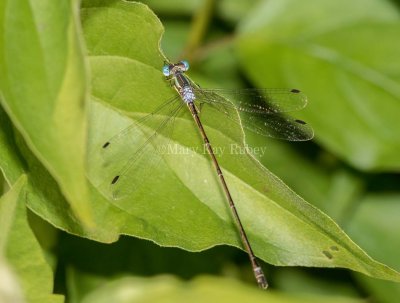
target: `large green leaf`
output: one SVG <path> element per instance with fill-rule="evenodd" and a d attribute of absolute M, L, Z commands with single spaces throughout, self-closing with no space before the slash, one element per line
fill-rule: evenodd
<path fill-rule="evenodd" d="M 400 162 L 398 155 L 400 130 L 399 120 L 400 108 L 399 100 L 400 95 L 399 72 L 400 32 L 399 13 L 389 1 L 374 0 L 367 3 L 363 0 L 351 1 L 308 0 L 304 1 L 284 0 L 263 1 L 241 23 L 237 48 L 244 69 L 256 85 L 263 87 L 289 86 L 299 88 L 309 96 L 309 106 L 303 115 L 315 130 L 316 140 L 329 150 L 358 168 L 365 170 L 399 170 Z"/>
<path fill-rule="evenodd" d="M 26 181 L 26 176 L 22 175 L 9 191 L 0 200 L 0 216 L 1 220 L 0 237 L 1 241 L 0 243 L 1 255 L 5 257 L 16 275 L 22 287 L 24 296 L 27 302 L 43 303 L 52 302 L 63 302 L 63 296 L 52 295 L 53 285 L 53 274 L 43 255 L 41 248 L 29 226 L 26 214 L 26 193 L 25 189 Z"/>
<path fill-rule="evenodd" d="M 92 79 L 92 97 L 89 144 L 89 179 L 98 191 L 105 195 L 107 190 L 103 178 L 116 168 L 110 158 L 108 163 L 102 161 L 102 145 L 111 137 L 171 97 L 174 93 L 162 76 L 161 69 L 164 59 L 157 49 L 163 29 L 158 20 L 147 7 L 140 4 L 110 1 L 87 1 L 82 9 L 84 33 L 90 58 Z M 173 134 L 157 137 L 153 143 L 160 144 L 172 138 L 176 146 L 188 152 L 180 154 L 169 154 L 163 155 L 154 170 L 140 175 L 131 174 L 131 187 L 140 183 L 145 190 L 134 199 L 108 200 L 131 218 L 127 226 L 121 226 L 121 230 L 136 224 L 136 228 L 124 233 L 153 240 L 162 245 L 180 247 L 189 250 L 200 250 L 219 244 L 227 244 L 240 247 L 239 240 L 210 162 L 201 149 L 201 141 L 190 115 L 186 113 L 176 119 Z M 265 261 L 278 265 L 294 265 L 340 267 L 350 268 L 377 277 L 399 280 L 398 273 L 374 261 L 349 239 L 331 219 L 304 201 L 247 154 L 237 154 L 226 152 L 219 158 L 256 254 Z M 214 147 L 225 148 L 243 144 L 241 129 L 228 121 L 221 122 L 221 115 L 212 111 L 202 110 L 202 118 Z M 130 138 L 126 138 L 126 142 L 117 147 L 129 159 Z M 122 159 L 117 157 L 115 163 L 120 166 Z"/>
<path fill-rule="evenodd" d="M 84 166 L 85 161 L 86 121 L 85 113 L 86 83 L 85 67 L 78 27 L 77 12 L 78 1 L 31 1 L 14 0 L 10 1 L 2 1 L 0 5 L 0 38 L 2 42 L 0 48 L 0 80 L 1 104 L 31 149 L 57 181 L 62 191 L 79 219 L 89 226 L 91 220 Z"/>

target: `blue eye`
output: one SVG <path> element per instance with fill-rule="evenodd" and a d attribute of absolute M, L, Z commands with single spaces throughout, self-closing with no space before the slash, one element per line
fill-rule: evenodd
<path fill-rule="evenodd" d="M 162 71 L 165 76 L 170 76 L 170 70 L 169 65 L 164 65 Z"/>
<path fill-rule="evenodd" d="M 189 68 L 189 64 L 186 60 L 182 60 L 184 61 L 181 61 L 181 65 L 182 63 L 185 69 L 186 72 Z"/>

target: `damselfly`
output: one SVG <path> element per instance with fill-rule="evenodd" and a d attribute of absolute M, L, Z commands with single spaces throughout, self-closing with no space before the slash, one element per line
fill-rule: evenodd
<path fill-rule="evenodd" d="M 253 271 L 258 284 L 263 289 L 267 288 L 268 284 L 262 269 L 254 254 L 230 191 L 199 114 L 203 107 L 209 107 L 218 112 L 229 122 L 240 126 L 242 130 L 248 130 L 264 136 L 294 141 L 301 141 L 310 140 L 313 136 L 313 131 L 304 121 L 292 118 L 282 113 L 303 109 L 307 102 L 306 98 L 298 89 L 202 89 L 184 75 L 190 67 L 185 60 L 175 64 L 165 64 L 162 70 L 167 79 L 177 92 L 176 96 L 165 102 L 153 112 L 139 119 L 103 144 L 101 148 L 106 169 L 102 186 L 104 192 L 110 199 L 117 200 L 127 196 L 131 197 L 142 190 L 141 185 L 146 177 L 154 175 L 152 170 L 162 158 L 161 152 L 165 150 L 165 146 L 173 143 L 168 141 L 171 136 L 175 119 L 184 107 L 188 108 L 197 126 L 207 151 L 214 166 L 229 206 L 243 245 L 249 256 Z M 127 145 L 131 147 L 128 151 L 120 152 L 123 145 Z"/>

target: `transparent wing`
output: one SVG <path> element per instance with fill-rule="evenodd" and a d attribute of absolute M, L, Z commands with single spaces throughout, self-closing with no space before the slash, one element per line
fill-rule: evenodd
<path fill-rule="evenodd" d="M 314 135 L 312 128 L 305 122 L 280 113 L 303 108 L 306 104 L 306 98 L 302 93 L 292 92 L 293 96 L 292 101 L 288 101 L 278 109 L 278 100 L 290 100 L 290 90 L 278 89 L 271 90 L 261 89 L 229 90 L 229 94 L 231 95 L 231 99 L 227 99 L 228 91 L 221 89 L 211 90 L 195 89 L 196 102 L 210 106 L 222 113 L 230 120 L 242 126 L 243 128 L 264 136 L 293 141 L 304 141 L 312 139 Z M 261 98 L 259 92 L 263 92 L 265 96 L 269 96 L 271 100 L 275 100 L 271 106 L 265 103 L 267 99 Z M 276 92 L 279 97 L 273 97 Z M 222 91 L 224 95 L 219 95 Z M 233 97 L 235 101 L 231 101 Z"/>
<path fill-rule="evenodd" d="M 102 160 L 102 181 L 98 187 L 103 194 L 109 198 L 114 200 L 118 200 L 128 196 L 133 197 L 132 194 L 136 194 L 140 195 L 141 191 L 145 191 L 146 179 L 157 175 L 158 164 L 162 161 L 162 153 L 166 151 L 168 147 L 170 135 L 172 134 L 174 121 L 184 105 L 177 96 L 165 103 L 154 112 L 133 123 L 99 147 Z"/>
<path fill-rule="evenodd" d="M 210 102 L 229 105 L 230 102 L 240 111 L 251 113 L 261 113 L 268 114 L 283 113 L 300 110 L 306 106 L 307 102 L 306 96 L 300 91 L 296 89 L 259 89 L 255 88 L 247 89 L 209 89 L 195 88 L 195 92 L 201 92 L 209 97 Z"/>

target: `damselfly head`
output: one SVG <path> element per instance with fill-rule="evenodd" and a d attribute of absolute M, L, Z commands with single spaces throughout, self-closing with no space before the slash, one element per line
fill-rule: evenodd
<path fill-rule="evenodd" d="M 186 61 L 181 61 L 175 64 L 166 64 L 164 65 L 162 70 L 164 75 L 167 77 L 173 75 L 178 72 L 186 72 L 189 68 L 189 63 Z"/>

